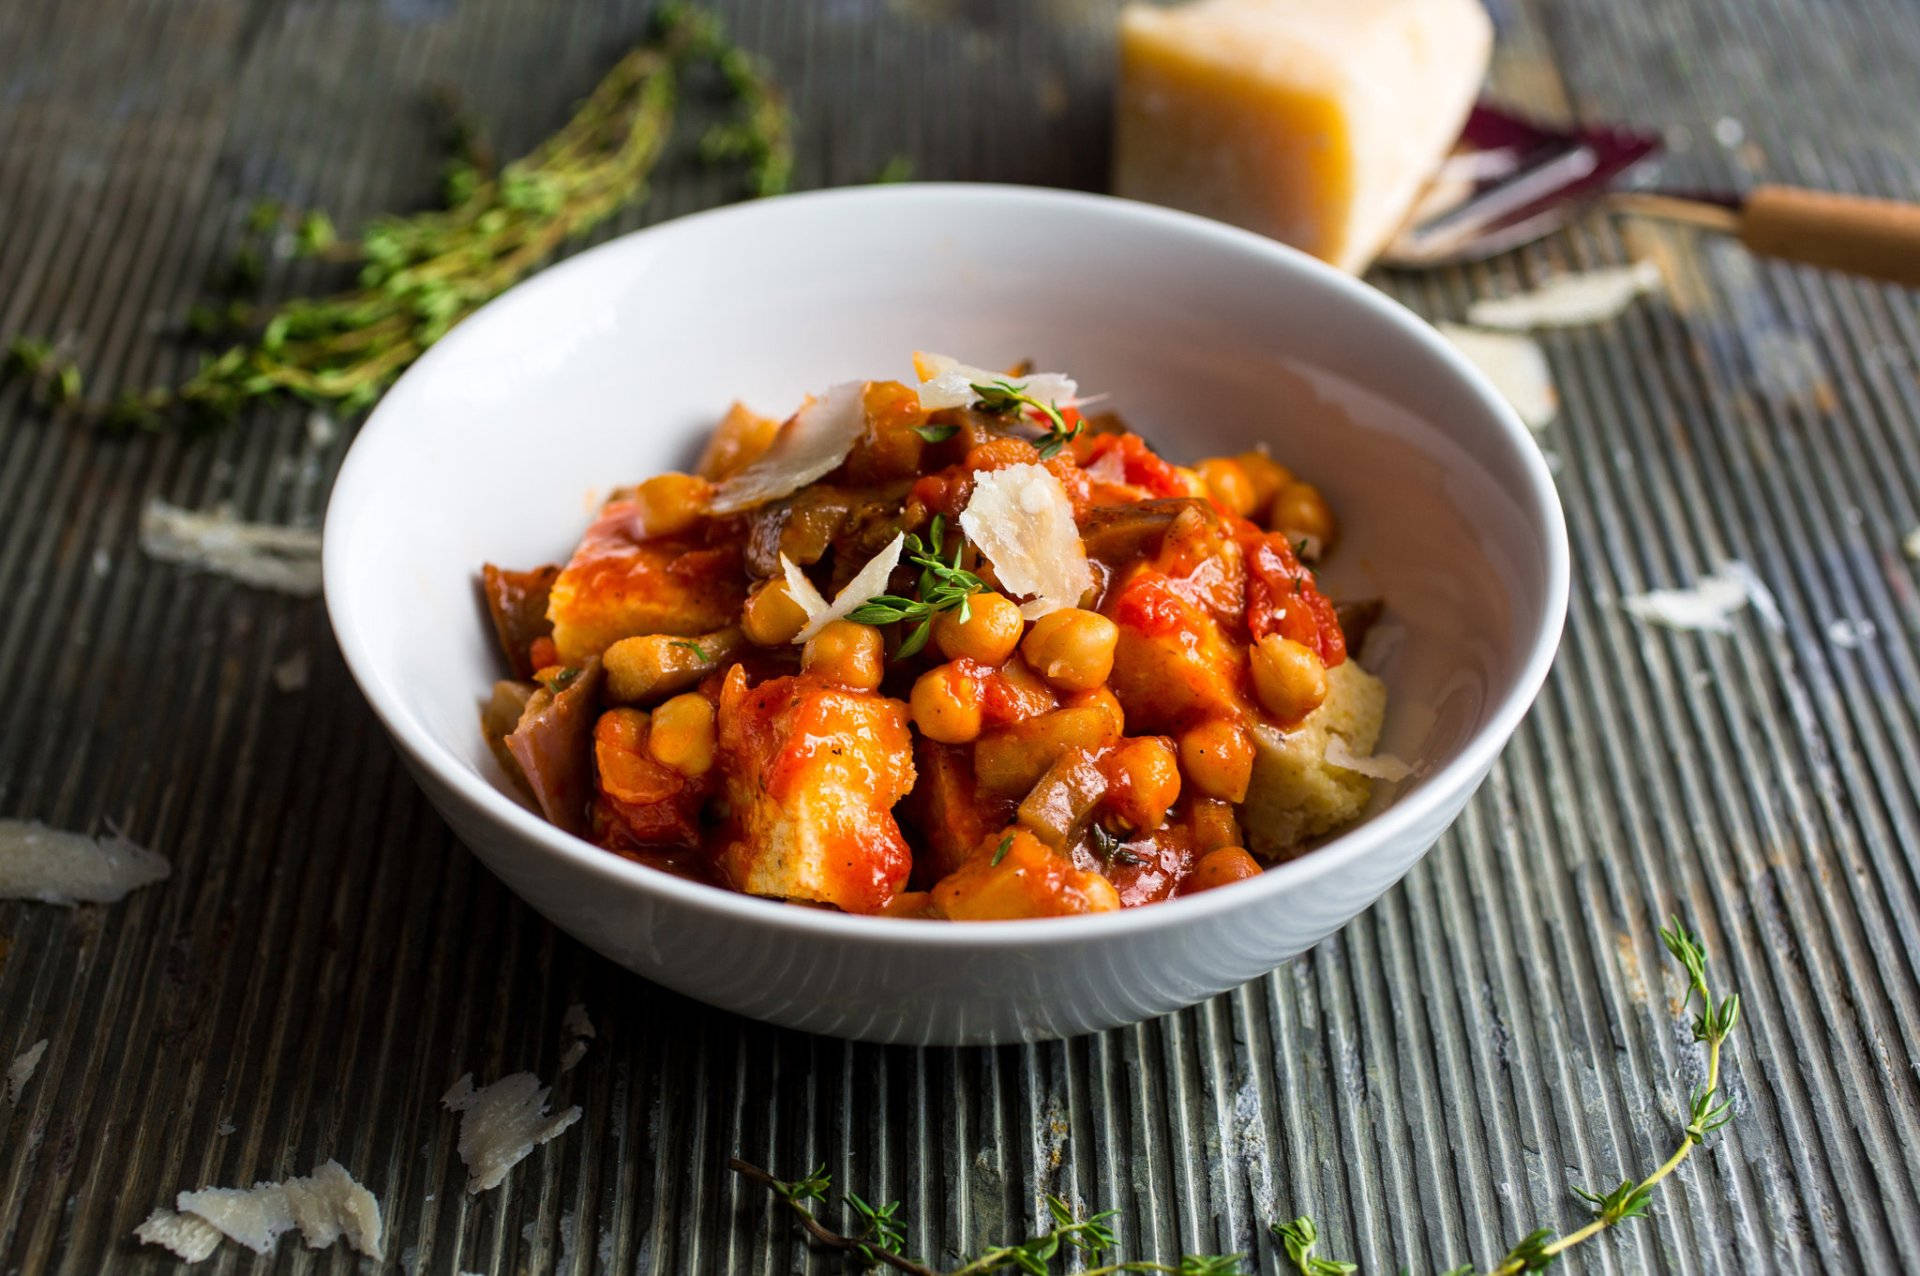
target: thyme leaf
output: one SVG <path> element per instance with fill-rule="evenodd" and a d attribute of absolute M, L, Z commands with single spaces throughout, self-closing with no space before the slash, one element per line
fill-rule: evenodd
<path fill-rule="evenodd" d="M 1014 380 L 1004 380 L 971 384 L 971 388 L 978 397 L 975 405 L 979 410 L 1002 415 L 1031 410 L 1038 413 L 1048 425 L 1047 432 L 1035 441 L 1041 460 L 1051 459 L 1084 429 L 1084 422 L 1077 419 L 1070 425 L 1056 405 L 1033 396 Z"/>

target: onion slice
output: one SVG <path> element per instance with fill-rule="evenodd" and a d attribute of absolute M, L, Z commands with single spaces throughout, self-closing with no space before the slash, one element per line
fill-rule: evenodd
<path fill-rule="evenodd" d="M 1011 595 L 1029 597 L 1020 610 L 1028 621 L 1077 604 L 1094 583 L 1071 503 L 1055 474 L 1037 464 L 1020 464 L 993 471 L 975 471 L 973 493 L 959 520 L 967 537 L 992 564 L 1002 588 Z"/>
<path fill-rule="evenodd" d="M 875 596 L 886 592 L 888 582 L 903 553 L 905 533 L 897 533 L 894 539 L 862 568 L 836 595 L 830 605 L 799 569 L 783 555 L 781 560 L 790 595 L 807 615 L 807 621 L 794 639 L 794 643 L 804 643 L 834 621 L 843 618 Z"/>
<path fill-rule="evenodd" d="M 868 382 L 853 381 L 836 384 L 822 396 L 809 402 L 784 424 L 767 452 L 716 488 L 708 510 L 721 515 L 736 513 L 789 495 L 840 466 L 865 431 L 864 394 Z"/>
<path fill-rule="evenodd" d="M 968 406 L 980 398 L 975 385 L 1008 384 L 1043 402 L 1061 406 L 1076 402 L 1077 384 L 1073 379 L 1058 373 L 1032 373 L 1021 376 L 1013 376 L 964 364 L 946 355 L 916 351 L 914 358 L 916 372 L 920 379 L 919 396 L 921 407 L 927 411 Z"/>

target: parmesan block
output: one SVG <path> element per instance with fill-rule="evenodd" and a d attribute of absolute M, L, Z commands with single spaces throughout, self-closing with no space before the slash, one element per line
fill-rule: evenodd
<path fill-rule="evenodd" d="M 1193 211 L 1271 235 L 1352 273 L 1362 271 L 1404 220 L 1420 191 L 1455 142 L 1488 66 L 1493 28 L 1479 0 L 1198 0 L 1171 10 L 1137 4 L 1123 10 L 1114 174 L 1115 194 Z"/>
<path fill-rule="evenodd" d="M 1368 759 L 1381 731 L 1387 697 L 1384 684 L 1350 659 L 1328 670 L 1329 694 L 1324 704 L 1289 732 L 1262 726 L 1255 731 L 1255 764 L 1243 815 L 1248 849 L 1264 858 L 1282 857 L 1296 850 L 1302 842 L 1350 823 L 1360 815 L 1372 794 L 1369 774 L 1339 764 L 1334 758 Z"/>

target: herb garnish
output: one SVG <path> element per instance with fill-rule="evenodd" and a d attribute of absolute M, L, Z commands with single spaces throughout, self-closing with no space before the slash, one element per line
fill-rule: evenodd
<path fill-rule="evenodd" d="M 1083 430 L 1085 422 L 1077 420 L 1070 426 L 1056 406 L 1031 395 L 1021 386 L 1012 380 L 970 384 L 971 388 L 979 397 L 976 408 L 995 414 L 1005 414 L 1027 409 L 1038 411 L 1049 424 L 1048 431 L 1035 443 L 1041 460 L 1050 459 Z"/>
<path fill-rule="evenodd" d="M 1737 994 L 1715 1002 L 1706 980 L 1707 956 L 1698 939 L 1676 918 L 1660 932 L 1664 945 L 1687 973 L 1688 989 L 1682 1012 L 1697 1000 L 1701 1008 L 1692 1023 L 1694 1039 L 1706 1046 L 1707 1084 L 1690 1098 L 1688 1122 L 1672 1155 L 1643 1180 L 1627 1180 L 1605 1194 L 1573 1189 L 1594 1207 L 1592 1221 L 1561 1236 L 1544 1227 L 1522 1238 L 1486 1276 L 1513 1276 L 1546 1269 L 1564 1252 L 1627 1219 L 1644 1216 L 1657 1186 L 1731 1117 L 1731 1104 L 1718 1098 L 1722 1047 L 1738 1022 L 1741 1002 Z M 1175 1266 L 1145 1260 L 1101 1262 L 1102 1256 L 1117 1244 L 1112 1209 L 1081 1218 L 1059 1196 L 1045 1198 L 1052 1226 L 1020 1244 L 993 1244 L 944 1276 L 981 1276 L 996 1271 L 1048 1276 L 1055 1260 L 1077 1252 L 1084 1276 L 1113 1276 L 1118 1273 L 1164 1273 L 1173 1276 L 1243 1276 L 1242 1255 L 1184 1255 Z M 743 1177 L 768 1189 L 793 1212 L 811 1237 L 822 1246 L 913 1276 L 943 1276 L 936 1268 L 903 1256 L 904 1231 L 897 1201 L 876 1209 L 851 1192 L 842 1198 L 861 1225 L 857 1234 L 842 1235 L 823 1224 L 807 1203 L 825 1201 L 832 1186 L 824 1166 L 802 1179 L 788 1184 L 735 1157 L 728 1166 Z M 1269 1225 L 1299 1276 L 1348 1276 L 1358 1270 L 1356 1264 L 1314 1254 L 1320 1238 L 1311 1216 Z M 1478 1269 L 1471 1263 L 1451 1269 L 1443 1276 L 1474 1276 Z M 1006 836 L 994 861 L 1004 855 L 1014 838 Z"/>
<path fill-rule="evenodd" d="M 1089 830 L 1095 852 L 1107 865 L 1138 866 L 1146 864 L 1146 859 L 1126 847 L 1122 839 L 1097 821 L 1091 825 Z"/>
<path fill-rule="evenodd" d="M 1004 859 L 1009 852 L 1014 840 L 1014 834 L 1007 834 L 1000 842 L 990 862 L 991 866 L 998 866 Z"/>
<path fill-rule="evenodd" d="M 554 675 L 548 683 L 548 689 L 556 696 L 580 676 L 582 670 L 576 667 L 565 667 Z"/>
<path fill-rule="evenodd" d="M 823 1165 L 796 1182 L 781 1181 L 762 1169 L 735 1157 L 728 1160 L 730 1170 L 767 1189 L 792 1212 L 811 1238 L 822 1247 L 852 1256 L 867 1266 L 882 1266 L 914 1276 L 943 1276 L 937 1269 L 904 1255 L 905 1238 L 896 1201 L 875 1207 L 849 1191 L 841 1199 L 860 1224 L 856 1234 L 839 1234 L 821 1222 L 811 1203 L 824 1203 L 833 1185 Z M 1035 1276 L 1047 1276 L 1055 1259 L 1075 1252 L 1090 1265 L 1118 1243 L 1110 1222 L 1118 1213 L 1110 1209 L 1082 1218 L 1059 1196 L 1050 1195 L 1045 1199 L 1051 1225 L 1038 1235 L 1016 1243 L 991 1245 L 945 1276 L 982 1276 L 994 1272 L 1017 1272 Z M 1241 1276 L 1241 1255 L 1191 1255 L 1172 1265 L 1148 1261 L 1126 1261 L 1083 1266 L 1084 1276 L 1114 1276 L 1119 1273 L 1162 1273 L 1168 1276 Z"/>
<path fill-rule="evenodd" d="M 179 382 L 126 393 L 111 402 L 83 400 L 79 368 L 43 342 L 19 338 L 0 367 L 0 381 L 14 375 L 50 404 L 72 406 L 83 418 L 122 428 L 220 424 L 255 402 L 286 396 L 349 414 L 368 407 L 398 375 L 467 314 L 546 262 L 554 252 L 639 198 L 671 135 L 678 90 L 700 64 L 716 66 L 732 99 L 733 119 L 710 132 L 701 147 L 707 158 L 744 162 L 754 194 L 782 191 L 792 170 L 789 116 L 757 60 L 730 43 L 716 18 L 683 3 L 662 5 L 653 37 L 620 59 L 562 128 L 533 152 L 498 169 L 470 126 L 456 120 L 455 146 L 443 183 L 444 208 L 373 220 L 355 237 L 342 236 L 324 214 L 261 204 L 247 222 L 259 245 L 241 250 L 226 281 L 228 293 L 257 288 L 268 252 L 356 267 L 349 288 L 267 304 L 230 296 L 190 309 L 186 325 L 198 338 L 230 338 Z"/>
<path fill-rule="evenodd" d="M 948 440 L 958 433 L 960 426 L 953 424 L 931 424 L 915 427 L 913 431 L 929 444 L 937 444 Z"/>
<path fill-rule="evenodd" d="M 878 594 L 848 613 L 848 619 L 860 624 L 881 625 L 905 621 L 919 622 L 895 651 L 895 658 L 908 658 L 926 646 L 934 618 L 941 612 L 956 611 L 962 623 L 970 619 L 969 596 L 985 590 L 985 583 L 976 575 L 959 567 L 964 549 L 964 540 L 954 537 L 950 557 L 944 548 L 944 516 L 935 515 L 929 526 L 926 541 L 911 532 L 905 538 L 905 560 L 922 568 L 917 584 L 918 599 L 890 594 Z"/>
<path fill-rule="evenodd" d="M 673 639 L 670 645 L 687 649 L 692 652 L 695 658 L 703 663 L 708 663 L 711 659 L 700 644 L 690 639 Z"/>

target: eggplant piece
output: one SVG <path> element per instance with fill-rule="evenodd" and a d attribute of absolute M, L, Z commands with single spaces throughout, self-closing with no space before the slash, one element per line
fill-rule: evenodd
<path fill-rule="evenodd" d="M 1211 523 L 1218 521 L 1210 506 L 1197 498 L 1175 497 L 1155 499 L 1120 505 L 1099 506 L 1087 511 L 1080 528 L 1088 556 L 1111 564 L 1125 564 L 1157 554 L 1166 534 L 1187 510 L 1196 510 Z"/>
<path fill-rule="evenodd" d="M 548 617 L 549 594 L 562 569 L 557 565 L 547 565 L 527 571 L 514 571 L 487 564 L 483 568 L 483 591 L 499 643 L 516 678 L 526 680 L 534 673 L 528 649 L 535 639 L 553 633 Z"/>
<path fill-rule="evenodd" d="M 1057 852 L 1065 853 L 1079 837 L 1092 810 L 1105 795 L 1108 787 L 1107 779 L 1089 751 L 1082 749 L 1061 756 L 1038 781 L 1018 808 L 1017 821 Z"/>
<path fill-rule="evenodd" d="M 511 755 L 545 816 L 559 827 L 583 837 L 589 833 L 592 793 L 592 734 L 603 675 L 603 667 L 596 656 L 560 684 L 558 692 L 543 686 L 531 696 L 514 730 L 504 738 L 504 746 Z"/>

